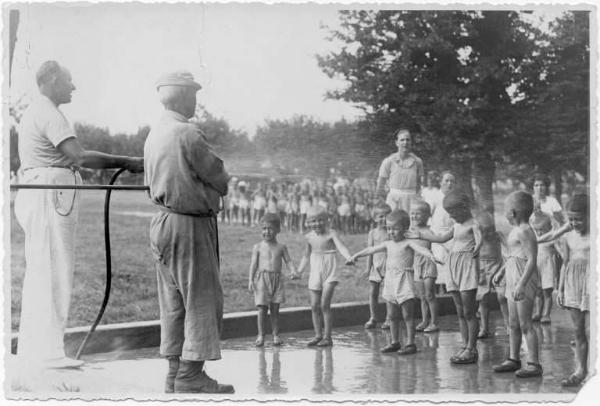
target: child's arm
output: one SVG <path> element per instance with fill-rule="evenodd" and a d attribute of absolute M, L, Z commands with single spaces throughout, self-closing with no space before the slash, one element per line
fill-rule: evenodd
<path fill-rule="evenodd" d="M 336 233 L 332 231 L 331 234 L 332 239 L 337 249 L 344 258 L 348 261 L 350 260 L 351 256 L 351 254 L 349 250 L 345 245 L 339 238 Z"/>
<path fill-rule="evenodd" d="M 498 270 L 492 275 L 492 279 L 491 279 L 494 286 L 499 286 L 501 280 L 504 276 L 505 272 L 505 267 L 506 266 L 502 265 L 499 270 Z"/>
<path fill-rule="evenodd" d="M 311 253 L 311 247 L 310 243 L 307 242 L 305 247 L 305 251 L 303 257 L 302 257 L 299 265 L 297 270 L 298 276 L 302 276 L 301 275 L 304 270 L 304 269 L 309 262 Z"/>
<path fill-rule="evenodd" d="M 440 260 L 436 258 L 430 250 L 426 248 L 419 245 L 412 241 L 408 241 L 408 245 L 417 253 L 418 253 L 423 256 L 428 258 L 433 261 L 439 264 L 443 264 Z"/>
<path fill-rule="evenodd" d="M 454 230 L 450 228 L 450 230 L 444 233 L 440 234 L 435 234 L 429 230 L 410 230 L 405 233 L 405 237 L 409 239 L 421 239 L 437 243 L 444 243 L 452 239 L 454 234 Z"/>
<path fill-rule="evenodd" d="M 555 230 L 550 231 L 546 233 L 541 236 L 537 237 L 537 242 L 540 243 L 549 242 L 555 240 L 567 232 L 571 230 L 571 227 L 569 222 L 566 223 L 561 227 Z"/>
<path fill-rule="evenodd" d="M 381 252 L 386 252 L 387 248 L 385 244 L 385 243 L 376 246 L 368 247 L 350 256 L 346 264 L 351 265 L 359 258 L 361 257 L 373 255 L 373 254 Z"/>
<path fill-rule="evenodd" d="M 294 263 L 291 258 L 291 257 L 287 248 L 287 246 L 283 245 L 282 254 L 282 258 L 291 274 L 291 279 L 295 279 L 299 278 L 299 276 L 296 268 Z"/>
<path fill-rule="evenodd" d="M 560 272 L 558 288 L 557 303 L 558 301 L 559 306 L 564 307 L 564 277 L 567 265 L 570 259 L 570 251 L 568 243 L 564 243 L 563 246 L 563 251 L 561 255 L 563 255 L 563 263 Z"/>
<path fill-rule="evenodd" d="M 473 249 L 473 254 L 476 258 L 478 256 L 483 242 L 483 238 L 481 229 L 479 225 L 475 221 L 472 227 L 472 231 L 474 236 L 475 243 L 475 247 Z"/>
<path fill-rule="evenodd" d="M 370 273 L 373 266 L 373 257 L 372 255 L 367 257 L 367 262 L 365 271 L 365 275 L 368 276 Z M 374 244 L 374 240 L 373 233 L 369 232 L 367 239 L 367 246 L 371 248 Z"/>
<path fill-rule="evenodd" d="M 517 234 L 517 236 L 523 248 L 523 254 L 527 257 L 527 261 L 525 265 L 525 269 L 522 276 L 517 284 L 514 294 L 514 300 L 517 301 L 524 299 L 525 290 L 525 286 L 534 272 L 536 272 L 537 250 L 537 244 L 535 236 L 531 230 L 526 230 L 520 229 Z"/>
<path fill-rule="evenodd" d="M 255 291 L 254 290 L 254 277 L 256 273 L 258 267 L 259 253 L 259 245 L 257 244 L 253 246 L 251 260 L 249 271 L 248 290 L 251 292 Z"/>

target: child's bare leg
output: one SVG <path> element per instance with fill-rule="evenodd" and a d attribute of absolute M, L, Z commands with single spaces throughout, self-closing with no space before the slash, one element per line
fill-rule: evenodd
<path fill-rule="evenodd" d="M 315 333 L 315 337 L 321 338 L 323 337 L 322 324 L 322 318 L 321 301 L 322 291 L 313 290 L 309 290 L 310 294 L 312 317 L 313 326 Z"/>
<path fill-rule="evenodd" d="M 421 322 L 415 326 L 417 331 L 422 331 L 428 326 L 429 322 L 429 309 L 425 297 L 425 288 L 423 280 L 414 281 L 415 289 L 418 294 L 420 304 L 421 314 Z"/>
<path fill-rule="evenodd" d="M 588 370 L 587 364 L 589 344 L 588 341 L 588 336 L 586 330 L 586 318 L 589 317 L 589 313 L 580 311 L 579 309 L 571 309 L 570 307 L 569 311 L 575 331 L 575 345 L 576 369 L 573 375 L 581 379 L 587 376 Z"/>
<path fill-rule="evenodd" d="M 478 321 L 475 315 L 477 306 L 476 295 L 476 289 L 470 289 L 472 290 L 461 291 L 460 294 L 462 302 L 463 310 L 467 328 L 467 348 L 471 350 L 476 350 L 476 344 L 478 329 Z"/>
<path fill-rule="evenodd" d="M 516 360 L 520 360 L 520 353 L 522 338 L 522 332 L 520 327 L 518 310 L 517 309 L 517 302 L 512 301 L 508 301 L 509 325 L 510 329 L 509 332 L 509 358 Z"/>
<path fill-rule="evenodd" d="M 542 313 L 543 303 L 543 296 L 541 290 L 538 290 L 535 297 L 532 312 L 532 321 L 539 321 L 541 317 Z"/>
<path fill-rule="evenodd" d="M 321 307 L 323 316 L 324 324 L 324 333 L 323 337 L 331 339 L 332 326 L 332 322 L 331 303 L 334 292 L 337 282 L 331 282 L 324 285 L 323 293 L 321 301 Z"/>
<path fill-rule="evenodd" d="M 478 338 L 486 338 L 489 334 L 489 307 L 488 303 L 489 297 L 489 293 L 486 293 L 481 299 L 479 303 L 479 311 L 481 319 L 481 322 L 479 334 Z"/>
<path fill-rule="evenodd" d="M 430 316 L 430 320 L 429 327 L 437 327 L 437 301 L 435 289 L 436 289 L 435 278 L 425 278 L 424 282 L 425 286 L 425 299 L 427 303 L 429 310 Z"/>
<path fill-rule="evenodd" d="M 529 361 L 539 365 L 539 351 L 537 334 L 533 326 L 532 317 L 534 304 L 532 300 L 524 299 L 517 302 L 516 303 L 520 328 L 522 333 L 525 337 L 527 343 L 528 357 Z"/>
<path fill-rule="evenodd" d="M 389 313 L 390 323 L 391 345 L 400 343 L 399 331 L 400 325 L 400 311 L 399 306 L 395 304 L 391 304 L 390 307 L 391 312 Z"/>
<path fill-rule="evenodd" d="M 415 299 L 410 299 L 400 304 L 402 315 L 406 329 L 406 340 L 405 345 L 414 345 L 415 336 L 414 313 L 414 305 Z"/>
<path fill-rule="evenodd" d="M 553 288 L 548 288 L 543 290 L 543 309 L 542 314 L 544 319 L 549 319 L 552 307 L 552 296 Z"/>
<path fill-rule="evenodd" d="M 370 315 L 370 320 L 376 321 L 376 311 L 377 307 L 380 288 L 380 282 L 370 281 L 369 305 Z"/>
<path fill-rule="evenodd" d="M 280 304 L 278 303 L 271 303 L 270 306 L 270 315 L 272 330 L 272 335 L 275 337 L 279 335 L 279 310 Z"/>
<path fill-rule="evenodd" d="M 497 298 L 504 323 L 506 330 L 507 334 L 510 330 L 509 317 L 509 312 L 508 307 L 507 300 L 505 296 L 499 292 L 497 292 Z"/>
<path fill-rule="evenodd" d="M 464 317 L 464 312 L 463 308 L 462 299 L 459 291 L 450 291 L 456 308 L 456 312 L 458 319 L 459 325 L 459 329 L 461 334 L 462 342 L 462 347 L 467 346 L 468 340 L 468 333 L 466 321 Z"/>
<path fill-rule="evenodd" d="M 262 346 L 264 344 L 265 328 L 268 307 L 265 305 L 258 305 L 257 318 L 257 322 L 258 336 L 256 341 L 256 345 Z"/>

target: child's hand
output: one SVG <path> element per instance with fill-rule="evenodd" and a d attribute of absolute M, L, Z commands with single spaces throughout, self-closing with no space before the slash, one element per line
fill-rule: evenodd
<path fill-rule="evenodd" d="M 355 256 L 352 256 L 346 260 L 345 265 L 350 266 L 356 265 L 355 264 L 356 260 Z"/>
<path fill-rule="evenodd" d="M 301 279 L 301 277 L 299 273 L 292 273 L 291 275 L 291 279 L 293 280 L 297 280 Z"/>
<path fill-rule="evenodd" d="M 249 281 L 248 286 L 249 293 L 250 292 L 254 292 L 254 285 L 253 281 Z"/>
<path fill-rule="evenodd" d="M 560 292 L 560 290 L 557 296 L 557 301 L 558 305 L 562 308 L 564 308 L 564 292 Z"/>
<path fill-rule="evenodd" d="M 499 286 L 502 279 L 502 275 L 499 273 L 497 273 L 493 276 L 492 281 L 492 282 L 494 286 Z"/>
<path fill-rule="evenodd" d="M 519 283 L 516 287 L 514 294 L 514 301 L 520 301 L 524 299 L 525 297 L 525 287 L 520 284 Z"/>
<path fill-rule="evenodd" d="M 479 276 L 479 285 L 484 286 L 486 285 L 487 279 L 485 273 L 482 271 L 480 271 Z"/>
<path fill-rule="evenodd" d="M 404 236 L 408 239 L 420 239 L 421 237 L 420 232 L 417 230 L 409 230 L 405 232 Z"/>

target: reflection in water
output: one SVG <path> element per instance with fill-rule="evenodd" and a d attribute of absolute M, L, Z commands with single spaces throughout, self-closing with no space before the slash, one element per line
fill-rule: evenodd
<path fill-rule="evenodd" d="M 273 347 L 271 375 L 270 378 L 267 373 L 267 364 L 265 347 L 258 349 L 259 359 L 259 374 L 258 393 L 287 393 L 288 390 L 285 386 L 285 381 L 281 381 L 281 367 L 280 356 L 278 347 Z"/>
<path fill-rule="evenodd" d="M 312 390 L 314 393 L 323 394 L 328 394 L 333 393 L 335 389 L 333 386 L 333 364 L 332 347 L 317 348 L 315 352 L 314 373 L 314 386 Z"/>

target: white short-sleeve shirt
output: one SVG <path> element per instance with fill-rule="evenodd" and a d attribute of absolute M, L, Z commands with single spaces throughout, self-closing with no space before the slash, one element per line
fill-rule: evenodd
<path fill-rule="evenodd" d="M 51 100 L 41 95 L 29 105 L 21 120 L 18 131 L 18 145 L 21 169 L 51 166 L 69 166 L 74 163 L 57 148 L 60 143 L 70 138 L 76 137 L 75 133 L 64 115 Z"/>
<path fill-rule="evenodd" d="M 546 196 L 545 200 L 542 203 L 540 200 L 540 207 L 541 211 L 551 216 L 555 213 L 558 212 L 562 212 L 562 208 L 558 202 L 554 197 L 550 196 Z"/>

